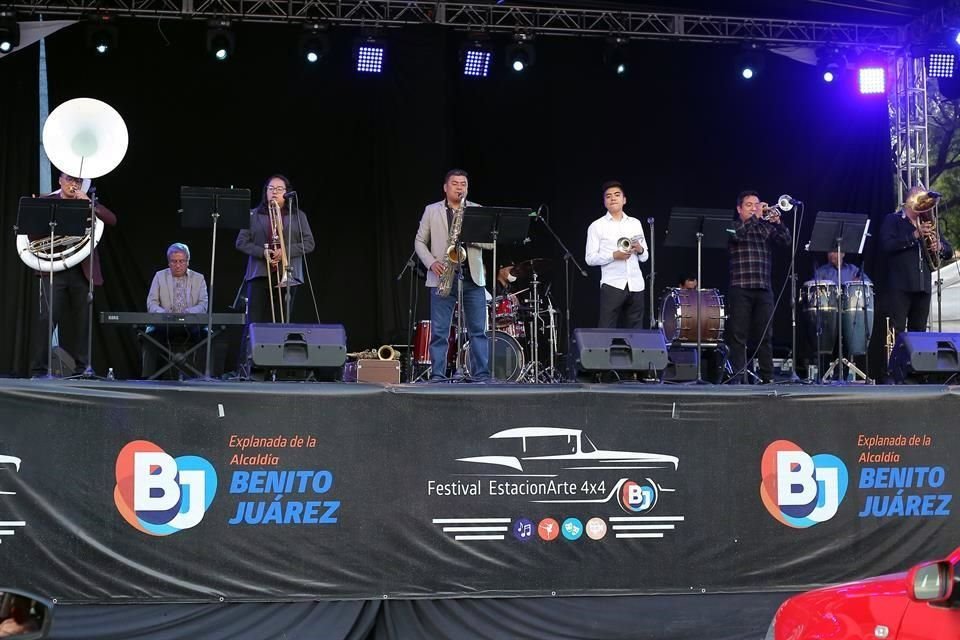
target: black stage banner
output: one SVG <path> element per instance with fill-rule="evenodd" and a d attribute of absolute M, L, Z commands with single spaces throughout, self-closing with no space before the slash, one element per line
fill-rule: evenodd
<path fill-rule="evenodd" d="M 178 384 L 6 381 L 0 387 L 0 567 L 5 583 L 67 602 L 219 601 L 471 596 L 687 593 L 801 588 L 905 568 L 913 562 L 946 554 L 960 538 L 957 506 L 960 396 L 942 387 L 762 388 L 758 389 L 604 386 L 380 386 L 357 384 Z"/>

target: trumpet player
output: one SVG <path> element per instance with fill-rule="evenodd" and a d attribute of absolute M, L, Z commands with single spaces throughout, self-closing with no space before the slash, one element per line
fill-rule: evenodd
<path fill-rule="evenodd" d="M 478 243 L 466 245 L 465 258 L 461 263 L 450 259 L 448 249 L 459 244 L 459 238 L 454 235 L 457 214 L 462 215 L 464 208 L 476 205 L 467 200 L 468 174 L 460 169 L 452 169 L 446 173 L 443 185 L 444 200 L 425 206 L 414 243 L 417 256 L 428 269 L 426 283 L 430 291 L 431 337 L 429 351 L 432 365 L 430 381 L 444 380 L 448 353 L 448 337 L 454 309 L 458 299 L 457 291 L 462 282 L 463 318 L 469 335 L 470 351 L 469 373 L 472 379 L 480 381 L 489 378 L 488 338 L 485 332 L 486 307 L 485 272 L 482 260 L 482 249 L 493 249 L 492 243 Z"/>
<path fill-rule="evenodd" d="M 604 183 L 602 190 L 606 214 L 590 224 L 587 231 L 585 258 L 586 264 L 601 267 L 601 278 L 598 328 L 642 328 L 644 314 L 644 295 L 645 283 L 639 264 L 649 259 L 648 250 L 642 225 L 639 219 L 627 215 L 623 208 L 627 201 L 622 184 L 616 181 Z"/>
<path fill-rule="evenodd" d="M 248 323 L 270 322 L 283 317 L 280 312 L 288 306 L 291 310 L 297 287 L 304 282 L 304 255 L 312 252 L 316 246 L 306 214 L 299 207 L 291 213 L 289 196 L 292 192 L 289 179 L 276 173 L 268 179 L 264 186 L 260 203 L 251 211 L 249 228 L 240 230 L 235 245 L 238 250 L 248 255 L 247 265 L 244 278 L 247 285 L 248 315 Z M 280 211 L 280 224 L 275 224 L 270 212 L 272 206 Z M 281 287 L 277 286 L 286 276 L 286 283 Z"/>
<path fill-rule="evenodd" d="M 53 325 L 58 328 L 60 345 L 74 358 L 76 364 L 74 373 L 79 374 L 85 371 L 88 358 L 86 351 L 86 340 L 88 329 L 87 301 L 91 279 L 95 286 L 102 286 L 103 280 L 98 250 L 93 247 L 93 266 L 91 271 L 90 259 L 85 259 L 76 266 L 56 273 L 53 279 Z M 39 315 L 31 335 L 31 354 L 30 375 L 36 377 L 47 376 L 48 348 L 49 342 L 47 297 L 50 293 L 50 283 L 45 274 L 38 271 L 40 283 L 40 294 Z M 87 192 L 90 188 L 89 180 L 83 180 L 61 172 L 58 181 L 61 189 L 43 197 L 91 201 Z M 95 210 L 98 222 L 111 226 L 117 225 L 117 218 L 114 213 L 98 201 Z"/>
<path fill-rule="evenodd" d="M 885 215 L 880 231 L 880 246 L 885 258 L 887 282 L 884 292 L 884 303 L 894 331 L 898 333 L 905 330 L 917 332 L 926 330 L 930 307 L 932 285 L 931 280 L 932 265 L 952 256 L 953 249 L 940 232 L 932 216 L 940 195 L 921 186 L 915 186 L 909 191 L 901 210 Z"/>
<path fill-rule="evenodd" d="M 726 301 L 727 307 L 726 338 L 730 361 L 736 376 L 744 374 L 748 349 L 756 349 L 761 382 L 766 383 L 773 381 L 772 332 L 769 328 L 774 310 L 774 303 L 771 278 L 772 249 L 774 245 L 789 246 L 791 239 L 790 230 L 781 222 L 779 209 L 769 207 L 761 201 L 757 192 L 748 190 L 740 193 L 736 201 L 736 216 L 733 221 L 732 233 L 728 240 L 729 264 L 729 287 Z"/>

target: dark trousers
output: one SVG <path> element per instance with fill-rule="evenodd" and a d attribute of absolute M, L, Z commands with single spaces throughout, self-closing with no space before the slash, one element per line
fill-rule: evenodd
<path fill-rule="evenodd" d="M 903 331 L 920 332 L 926 331 L 930 308 L 931 294 L 923 291 L 913 292 L 891 290 L 886 292 L 885 299 L 885 307 L 891 320 L 891 325 L 897 334 Z"/>
<path fill-rule="evenodd" d="M 598 328 L 607 328 L 642 329 L 645 305 L 644 291 L 632 292 L 628 288 L 622 290 L 603 283 L 600 294 Z"/>
<path fill-rule="evenodd" d="M 756 348 L 759 365 L 759 374 L 762 380 L 768 381 L 773 379 L 772 334 L 770 330 L 764 331 L 770 321 L 774 306 L 772 291 L 763 289 L 747 289 L 731 286 L 726 297 L 727 314 L 725 330 L 730 362 L 735 374 L 743 372 L 747 357 Z"/>
<path fill-rule="evenodd" d="M 53 292 L 53 325 L 58 328 L 59 343 L 76 361 L 75 373 L 83 373 L 88 362 L 87 345 L 88 319 L 87 298 L 89 290 L 89 284 L 80 266 L 54 273 Z M 30 375 L 35 376 L 47 374 L 48 352 L 50 337 L 48 333 L 48 297 L 50 289 L 49 273 L 40 278 L 39 312 L 34 330 L 31 336 Z"/>

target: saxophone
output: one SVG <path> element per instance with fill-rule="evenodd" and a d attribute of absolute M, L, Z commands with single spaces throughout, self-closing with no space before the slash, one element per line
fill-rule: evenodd
<path fill-rule="evenodd" d="M 439 277 L 439 283 L 437 287 L 437 295 L 445 297 L 450 295 L 454 278 L 458 267 L 467 257 L 466 250 L 458 244 L 461 230 L 465 203 L 465 195 L 461 200 L 460 204 L 453 214 L 453 219 L 449 231 L 447 247 L 443 261 L 443 271 Z"/>

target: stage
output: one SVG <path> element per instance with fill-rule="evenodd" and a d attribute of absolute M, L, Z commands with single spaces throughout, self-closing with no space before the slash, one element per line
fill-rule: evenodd
<path fill-rule="evenodd" d="M 599 600 L 606 607 L 688 609 L 690 593 L 764 603 L 753 621 L 760 635 L 782 595 L 819 585 L 897 570 L 955 547 L 960 527 L 953 515 L 960 397 L 953 386 L 768 386 L 429 384 L 58 381 L 5 380 L 0 382 L 3 478 L 0 519 L 8 522 L 0 558 L 6 582 L 56 601 L 69 620 L 116 604 L 167 605 L 187 618 L 231 602 L 252 615 L 340 615 L 378 618 L 392 606 L 447 611 L 449 626 L 469 620 L 445 607 L 565 608 Z M 166 607 L 137 607 L 146 630 Z M 57 637 L 71 637 L 84 623 L 75 618 Z M 703 636 L 709 619 L 687 629 L 686 637 Z"/>

